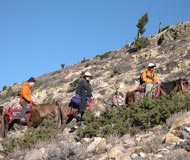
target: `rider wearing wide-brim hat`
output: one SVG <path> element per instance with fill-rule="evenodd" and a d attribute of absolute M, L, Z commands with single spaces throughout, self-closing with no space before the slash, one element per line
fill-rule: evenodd
<path fill-rule="evenodd" d="M 76 89 L 76 94 L 80 96 L 81 98 L 81 105 L 80 103 L 78 111 L 81 117 L 81 119 L 82 125 L 84 122 L 84 118 L 83 116 L 86 111 L 87 107 L 87 101 L 92 101 L 93 97 L 92 92 L 92 88 L 90 82 L 90 81 L 92 78 L 92 76 L 90 72 L 85 72 L 83 76 L 84 79 L 80 81 Z"/>
<path fill-rule="evenodd" d="M 153 63 L 148 63 L 147 70 L 143 71 L 141 76 L 142 76 L 143 85 L 145 86 L 145 96 L 150 97 L 151 92 L 153 87 L 154 87 L 155 84 L 158 84 L 158 79 L 156 73 L 154 72 L 154 68 L 157 66 Z"/>
<path fill-rule="evenodd" d="M 149 63 L 147 69 L 148 67 L 148 69 L 142 72 L 142 79 L 144 83 L 158 83 L 158 79 L 156 73 L 154 72 L 154 68 L 157 66 L 153 63 Z"/>

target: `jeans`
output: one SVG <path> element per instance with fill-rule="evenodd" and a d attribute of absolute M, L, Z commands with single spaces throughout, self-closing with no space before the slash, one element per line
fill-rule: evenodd
<path fill-rule="evenodd" d="M 146 87 L 145 90 L 145 96 L 149 98 L 153 97 L 152 96 L 152 89 L 154 85 L 153 83 L 146 83 L 145 86 Z"/>
<path fill-rule="evenodd" d="M 22 112 L 21 110 L 20 118 L 24 118 L 26 110 L 28 106 L 28 103 L 25 101 L 24 101 L 20 103 L 22 107 Z"/>

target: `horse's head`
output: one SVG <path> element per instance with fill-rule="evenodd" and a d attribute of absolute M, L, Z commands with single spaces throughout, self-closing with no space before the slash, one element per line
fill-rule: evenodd
<path fill-rule="evenodd" d="M 186 80 L 188 79 L 183 78 L 179 78 L 179 79 L 167 82 L 162 82 L 161 85 L 161 89 L 166 93 L 164 94 L 169 94 L 173 92 L 177 92 L 182 91 L 184 93 L 186 93 L 190 91 L 190 86 L 189 88 L 190 82 L 190 81 Z"/>
<path fill-rule="evenodd" d="M 112 104 L 113 106 L 117 107 L 125 105 L 125 95 L 121 92 L 117 92 L 113 94 L 111 98 Z"/>
<path fill-rule="evenodd" d="M 188 80 L 184 78 L 180 78 L 179 81 L 179 85 L 178 83 L 179 89 L 179 91 L 181 91 L 185 93 L 189 93 L 190 91 L 190 80 Z"/>

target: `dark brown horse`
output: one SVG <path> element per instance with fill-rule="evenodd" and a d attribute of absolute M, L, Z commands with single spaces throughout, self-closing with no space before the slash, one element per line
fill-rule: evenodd
<path fill-rule="evenodd" d="M 45 118 L 49 116 L 49 115 L 54 117 L 55 121 L 56 121 L 58 126 L 61 126 L 61 116 L 60 105 L 59 107 L 58 103 L 52 104 L 47 103 L 49 104 L 33 105 L 28 107 L 26 112 L 25 114 L 26 124 L 21 124 L 22 125 L 26 125 L 30 127 L 34 127 L 35 128 L 39 126 Z M 13 126 L 16 123 L 20 124 L 20 119 L 21 106 L 19 106 L 19 104 L 13 106 L 7 107 L 3 115 L 2 124 L 2 130 L 1 128 L 2 136 L 3 138 L 7 137 L 7 133 Z"/>
<path fill-rule="evenodd" d="M 156 85 L 152 88 L 156 89 L 154 90 L 154 94 L 152 98 L 155 99 L 161 97 L 163 95 L 168 95 L 168 94 L 177 92 L 182 91 L 184 93 L 188 93 L 190 90 L 189 81 L 187 79 L 183 78 L 179 78 L 179 79 L 167 82 L 163 82 L 159 85 Z M 126 104 L 128 104 L 132 102 L 137 102 L 142 100 L 145 96 L 145 88 L 142 86 L 141 86 L 136 89 L 132 91 L 127 93 L 126 96 Z"/>

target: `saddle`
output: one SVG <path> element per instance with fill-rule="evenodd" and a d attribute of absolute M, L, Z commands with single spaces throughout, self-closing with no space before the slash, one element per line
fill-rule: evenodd
<path fill-rule="evenodd" d="M 134 91 L 134 102 L 138 102 L 142 100 L 143 98 L 144 100 L 145 94 L 145 86 L 141 85 L 136 89 Z"/>
<path fill-rule="evenodd" d="M 137 89 L 134 90 L 134 102 L 138 102 L 145 98 L 145 91 L 146 93 L 145 86 L 144 85 L 140 85 Z M 154 85 L 152 88 L 151 93 L 151 97 L 149 98 L 154 99 L 158 98 L 158 97 L 160 93 L 160 85 Z"/>
<path fill-rule="evenodd" d="M 68 106 L 67 112 L 67 116 L 72 116 L 77 114 L 78 112 L 78 107 L 80 106 L 76 105 L 74 105 L 71 101 Z M 94 99 L 91 101 L 87 101 L 87 111 L 91 111 L 92 109 L 92 107 L 94 103 Z"/>
<path fill-rule="evenodd" d="M 20 103 L 15 103 L 15 104 L 6 108 L 5 113 L 5 114 L 9 115 L 10 122 L 9 122 L 10 124 L 13 120 L 17 119 L 20 119 L 20 114 L 22 109 L 22 105 L 21 107 Z M 28 118 L 27 112 L 28 113 L 30 113 L 32 110 L 32 104 L 28 105 L 28 106 L 25 113 L 26 118 Z"/>

